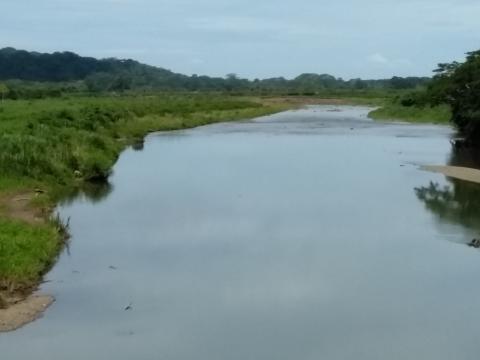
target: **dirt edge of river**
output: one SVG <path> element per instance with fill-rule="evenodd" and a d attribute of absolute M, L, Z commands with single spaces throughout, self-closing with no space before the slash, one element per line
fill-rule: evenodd
<path fill-rule="evenodd" d="M 55 300 L 52 296 L 44 295 L 32 295 L 25 299 L 5 309 L 0 309 L 0 333 L 14 331 L 35 320 L 41 317 L 48 308 Z"/>
<path fill-rule="evenodd" d="M 462 180 L 476 183 L 480 183 L 480 170 L 471 168 L 463 167 L 449 166 L 429 165 L 421 166 L 421 169 L 427 171 L 438 173 L 440 173 L 448 177 L 454 178 Z"/>

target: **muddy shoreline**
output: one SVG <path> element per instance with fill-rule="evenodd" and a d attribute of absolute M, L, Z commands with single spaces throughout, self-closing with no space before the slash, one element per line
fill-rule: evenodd
<path fill-rule="evenodd" d="M 44 295 L 32 295 L 27 298 L 16 303 L 10 306 L 6 309 L 0 309 L 0 333 L 14 331 L 26 325 L 43 316 L 44 313 L 55 300 L 52 296 Z"/>

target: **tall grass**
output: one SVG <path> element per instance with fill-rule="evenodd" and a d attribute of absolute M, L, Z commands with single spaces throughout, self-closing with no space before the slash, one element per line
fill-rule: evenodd
<path fill-rule="evenodd" d="M 126 143 L 143 136 L 149 131 L 175 129 L 199 125 L 221 119 L 236 118 L 235 113 L 242 116 L 255 115 L 270 111 L 258 103 L 229 97 L 178 96 L 158 97 L 88 98 L 38 100 L 34 101 L 8 101 L 4 103 L 3 110 L 0 114 L 0 173 L 5 177 L 27 178 L 45 181 L 50 179 L 68 185 L 76 176 L 85 179 L 106 178 L 120 151 Z"/>
<path fill-rule="evenodd" d="M 30 288 L 37 281 L 38 281 L 46 269 L 53 264 L 61 246 L 61 236 L 55 227 L 50 224 L 36 225 L 29 225 L 19 221 L 0 219 L 0 291 L 13 292 Z"/>

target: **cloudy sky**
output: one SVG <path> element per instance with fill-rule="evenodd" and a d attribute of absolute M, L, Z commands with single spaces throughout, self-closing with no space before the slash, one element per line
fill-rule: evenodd
<path fill-rule="evenodd" d="M 0 23 L 0 47 L 8 46 L 45 52 L 69 50 L 87 56 L 133 58 L 146 63 L 188 74 L 194 73 L 221 76 L 231 72 L 247 78 L 282 76 L 290 78 L 304 72 L 329 73 L 342 78 L 382 78 L 397 75 L 429 75 L 437 63 L 463 59 L 465 52 L 480 48 L 480 0 L 222 0 L 1 0 Z"/>

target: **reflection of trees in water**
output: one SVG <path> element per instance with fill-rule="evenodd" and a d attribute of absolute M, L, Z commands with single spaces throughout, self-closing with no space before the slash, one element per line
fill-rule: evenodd
<path fill-rule="evenodd" d="M 83 195 L 87 199 L 93 203 L 96 203 L 106 199 L 113 190 L 113 186 L 107 181 L 96 181 L 94 182 L 86 182 L 81 185 L 63 196 L 62 201 L 63 204 L 70 204 L 76 200 Z"/>
<path fill-rule="evenodd" d="M 447 177 L 449 185 L 443 186 L 437 183 L 432 182 L 427 186 L 415 188 L 416 196 L 425 204 L 426 208 L 436 215 L 443 221 L 461 225 L 480 234 L 480 184 L 470 182 Z M 473 153 L 463 149 L 461 150 L 453 150 L 450 158 L 449 165 L 456 166 L 476 167 L 480 168 L 480 153 Z M 468 245 L 476 247 L 476 243 L 473 242 Z"/>
<path fill-rule="evenodd" d="M 136 141 L 131 146 L 134 151 L 142 151 L 144 148 L 144 139 L 140 139 Z"/>
<path fill-rule="evenodd" d="M 430 182 L 429 186 L 417 188 L 415 190 L 417 197 L 424 202 L 427 208 L 441 219 L 453 223 L 462 225 L 476 231 L 480 232 L 480 185 L 465 181 L 448 178 L 451 185 L 443 186 L 437 183 Z"/>

